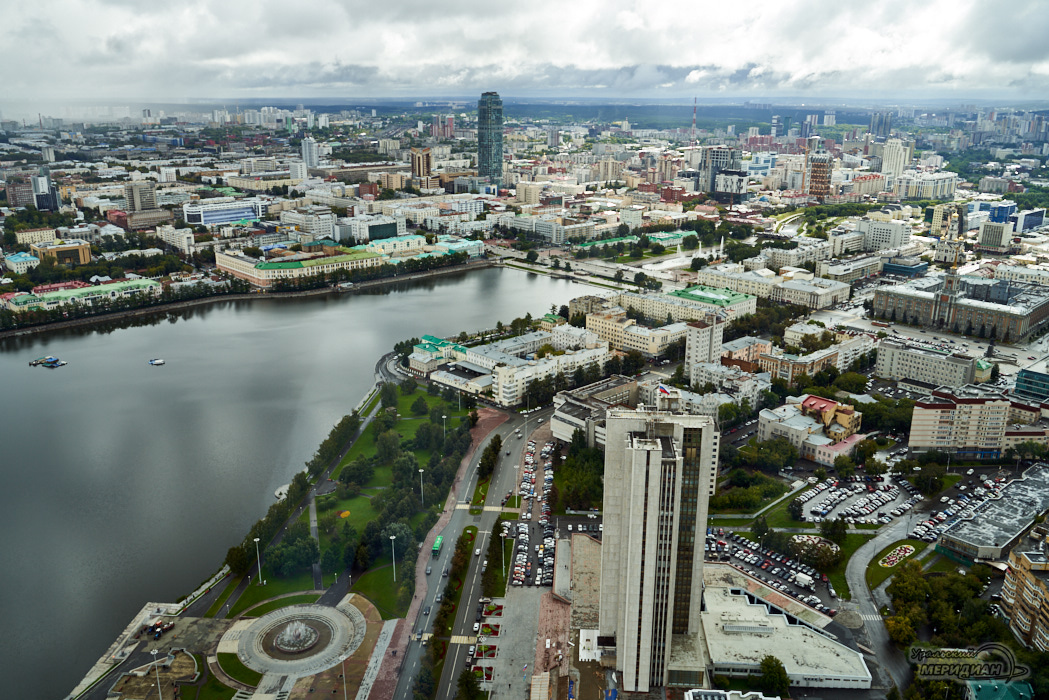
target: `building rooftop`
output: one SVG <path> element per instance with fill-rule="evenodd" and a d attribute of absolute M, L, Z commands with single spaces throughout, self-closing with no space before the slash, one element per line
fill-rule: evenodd
<path fill-rule="evenodd" d="M 961 520 L 944 532 L 944 540 L 951 539 L 977 547 L 1004 547 L 1019 535 L 1032 523 L 1035 517 L 1049 509 L 1049 464 L 1041 463 L 1028 468 L 1021 477 L 1008 483 L 1002 490 L 999 497 L 990 499 L 976 508 L 973 517 Z"/>
<path fill-rule="evenodd" d="M 351 261 L 381 257 L 380 255 L 369 251 L 352 249 L 342 249 L 346 252 L 339 255 L 287 261 L 260 262 L 256 265 L 256 269 L 292 269 Z"/>
<path fill-rule="evenodd" d="M 789 675 L 795 677 L 844 678 L 870 680 L 871 675 L 860 653 L 834 640 L 829 634 L 794 617 L 745 592 L 741 589 L 708 587 L 704 596 L 706 610 L 701 615 L 707 651 L 714 667 L 758 667 L 765 655 L 772 655 L 780 659 Z"/>

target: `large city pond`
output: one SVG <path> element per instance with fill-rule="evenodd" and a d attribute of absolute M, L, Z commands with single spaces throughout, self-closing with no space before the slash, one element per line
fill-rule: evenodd
<path fill-rule="evenodd" d="M 0 424 L 0 505 L 4 545 L 0 596 L 4 609 L 0 654 L 10 697 L 60 697 L 68 693 L 146 601 L 170 602 L 190 592 L 219 568 L 226 552 L 271 505 L 274 491 L 300 469 L 337 420 L 352 410 L 373 382 L 376 360 L 399 340 L 424 334 L 451 335 L 463 330 L 487 328 L 525 314 L 539 315 L 593 289 L 579 284 L 507 269 L 489 269 L 357 294 L 296 299 L 223 302 L 110 327 L 48 333 L 0 342 L 0 394 L 4 407 Z M 49 353 L 69 362 L 58 369 L 28 366 L 29 361 Z M 148 359 L 165 358 L 163 367 L 149 366 Z"/>

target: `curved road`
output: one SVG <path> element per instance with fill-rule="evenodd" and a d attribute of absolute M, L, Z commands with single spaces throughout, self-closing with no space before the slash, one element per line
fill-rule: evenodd
<path fill-rule="evenodd" d="M 912 671 L 904 655 L 890 640 L 878 606 L 866 582 L 866 571 L 869 564 L 882 549 L 895 542 L 905 538 L 917 522 L 927 517 L 912 510 L 878 531 L 876 535 L 857 550 L 847 563 L 845 575 L 853 599 L 842 606 L 859 613 L 863 619 L 863 630 L 858 632 L 858 636 L 865 636 L 867 645 L 874 653 L 876 665 L 889 675 L 888 679 L 882 678 L 883 682 L 891 680 L 900 689 L 906 688 L 911 679 Z"/>

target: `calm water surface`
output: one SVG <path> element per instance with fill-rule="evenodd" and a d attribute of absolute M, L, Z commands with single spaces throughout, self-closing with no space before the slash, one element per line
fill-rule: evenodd
<path fill-rule="evenodd" d="M 7 697 L 61 697 L 69 692 L 146 601 L 176 601 L 216 571 L 227 552 L 272 503 L 274 489 L 290 480 L 341 416 L 351 411 L 372 384 L 375 361 L 398 341 L 427 333 L 443 335 L 490 327 L 530 312 L 536 317 L 593 288 L 512 270 L 491 269 L 363 294 L 334 297 L 218 303 L 177 314 L 161 314 L 136 327 L 58 332 L 0 342 L 0 521 L 3 525 L 0 603 L 3 607 L 0 659 Z M 57 370 L 28 367 L 28 361 L 50 353 L 70 362 Z M 154 356 L 168 361 L 162 368 L 146 364 Z"/>

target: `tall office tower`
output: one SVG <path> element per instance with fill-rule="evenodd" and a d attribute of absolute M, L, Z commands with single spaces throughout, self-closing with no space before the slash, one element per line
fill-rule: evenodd
<path fill-rule="evenodd" d="M 661 388 L 656 407 L 639 406 L 637 410 L 610 409 L 606 417 L 605 490 L 603 502 L 604 531 L 601 566 L 599 636 L 614 639 L 617 670 L 622 673 L 622 691 L 647 692 L 653 687 L 672 685 L 701 686 L 704 676 L 702 628 L 703 558 L 708 498 L 713 487 L 718 455 L 718 436 L 712 417 L 680 414 L 680 392 Z"/>
<path fill-rule="evenodd" d="M 892 116 L 891 112 L 876 112 L 871 114 L 870 133 L 877 138 L 887 138 L 891 135 L 892 127 Z"/>
<path fill-rule="evenodd" d="M 431 175 L 433 162 L 432 157 L 432 150 L 429 148 L 419 148 L 413 147 L 411 150 L 411 170 L 413 178 L 428 177 Z"/>
<path fill-rule="evenodd" d="M 808 194 L 815 196 L 818 200 L 823 201 L 831 192 L 831 179 L 833 163 L 833 157 L 829 152 L 819 151 L 808 155 L 808 170 L 807 186 Z"/>
<path fill-rule="evenodd" d="M 780 115 L 773 115 L 772 117 L 770 134 L 774 138 L 783 134 L 783 128 L 781 124 L 781 119 Z"/>
<path fill-rule="evenodd" d="M 478 105 L 478 174 L 482 177 L 488 177 L 491 183 L 497 186 L 501 185 L 502 173 L 503 104 L 497 92 L 484 92 L 479 100 Z"/>
<path fill-rule="evenodd" d="M 37 209 L 41 211 L 58 211 L 61 205 L 58 192 L 50 177 L 49 170 L 45 167 L 41 167 L 38 175 L 31 176 L 30 180 L 34 199 L 34 203 Z"/>
<path fill-rule="evenodd" d="M 317 142 L 310 136 L 303 137 L 301 147 L 302 159 L 308 168 L 315 168 L 319 166 L 319 154 Z"/>
<path fill-rule="evenodd" d="M 907 150 L 900 139 L 889 139 L 885 144 L 882 155 L 882 163 L 881 172 L 886 175 L 890 175 L 897 177 L 903 174 L 907 164 Z"/>
<path fill-rule="evenodd" d="M 127 182 L 124 186 L 124 194 L 126 202 L 125 207 L 125 211 L 130 213 L 157 209 L 156 190 L 155 183 L 151 181 L 138 181 L 134 182 Z"/>
<path fill-rule="evenodd" d="M 740 170 L 742 166 L 742 149 L 721 145 L 703 146 L 700 157 L 698 188 L 704 192 L 713 192 L 717 174 L 724 170 Z"/>

